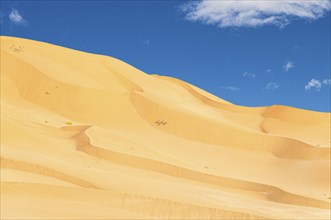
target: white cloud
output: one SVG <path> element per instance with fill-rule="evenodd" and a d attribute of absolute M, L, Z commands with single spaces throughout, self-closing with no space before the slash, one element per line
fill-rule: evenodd
<path fill-rule="evenodd" d="M 27 23 L 27 22 L 19 12 L 18 10 L 12 8 L 11 12 L 9 14 L 9 18 L 12 23 L 19 25 L 26 25 Z"/>
<path fill-rule="evenodd" d="M 272 72 L 272 69 L 268 69 L 264 72 L 268 73 Z"/>
<path fill-rule="evenodd" d="M 305 90 L 311 90 L 309 89 L 313 88 L 317 91 L 321 91 L 320 90 L 322 86 L 322 83 L 320 81 L 315 79 L 311 79 L 307 84 L 306 86 L 305 84 Z"/>
<path fill-rule="evenodd" d="M 269 90 L 273 90 L 278 88 L 280 86 L 276 83 L 274 82 L 270 82 L 266 84 L 265 89 Z"/>
<path fill-rule="evenodd" d="M 264 1 L 258 0 L 254 1 L 240 0 L 214 1 L 203 0 L 201 1 L 195 1 L 184 4 L 181 8 L 186 14 L 186 19 L 193 21 L 201 21 L 202 23 L 216 25 L 223 28 L 226 27 L 257 27 L 267 25 L 274 25 L 280 27 L 284 27 L 290 23 L 295 19 L 306 19 L 313 20 L 322 17 L 326 12 L 330 10 L 331 5 L 329 0 L 299 1 L 300 0 L 278 1 L 275 0 L 271 1 Z"/>
<path fill-rule="evenodd" d="M 183 4 L 181 8 L 186 14 L 186 19 L 193 21 L 199 21 L 206 24 L 212 25 L 216 25 L 223 28 L 226 27 L 257 27 L 267 25 L 274 25 L 280 27 L 284 27 L 292 22 L 292 20 L 299 19 L 315 20 L 323 16 L 326 12 L 330 10 L 331 6 L 330 0 L 311 0 L 307 1 L 301 0 L 290 0 L 286 1 L 282 0 L 273 0 L 267 1 L 257 0 L 253 1 L 243 0 L 237 0 L 215 1 L 202 0 L 200 1 L 194 1 Z"/>
<path fill-rule="evenodd" d="M 295 67 L 294 62 L 288 61 L 286 61 L 284 65 L 283 66 L 283 67 L 285 71 L 289 71 L 291 69 Z"/>
<path fill-rule="evenodd" d="M 224 86 L 226 87 L 221 86 L 220 88 L 226 90 L 233 91 L 231 92 L 240 91 L 240 88 L 232 86 Z"/>
<path fill-rule="evenodd" d="M 256 76 L 256 75 L 252 73 L 246 72 L 245 73 L 244 72 L 242 76 L 244 77 L 253 78 L 257 77 Z"/>
<path fill-rule="evenodd" d="M 331 85 L 331 79 L 324 79 L 323 82 L 323 84 L 327 85 Z"/>

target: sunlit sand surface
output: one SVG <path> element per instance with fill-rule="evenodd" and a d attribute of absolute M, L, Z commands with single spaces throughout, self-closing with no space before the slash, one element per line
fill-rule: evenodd
<path fill-rule="evenodd" d="M 205 219 L 330 219 L 330 113 L 322 113 L 281 106 L 260 107 L 252 108 L 234 105 L 183 81 L 173 78 L 147 74 L 119 60 L 109 57 L 85 53 L 53 45 L 19 38 L 1 37 L 1 219 Z"/>

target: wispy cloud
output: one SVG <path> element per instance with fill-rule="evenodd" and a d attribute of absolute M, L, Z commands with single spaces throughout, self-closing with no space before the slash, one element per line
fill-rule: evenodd
<path fill-rule="evenodd" d="M 283 64 L 283 69 L 287 72 L 291 69 L 295 67 L 294 62 L 290 61 L 286 61 L 284 65 Z"/>
<path fill-rule="evenodd" d="M 272 69 L 268 69 L 264 72 L 268 73 L 272 72 Z"/>
<path fill-rule="evenodd" d="M 17 25 L 24 25 L 24 27 L 27 23 L 27 22 L 19 12 L 19 11 L 13 8 L 12 8 L 11 12 L 9 14 L 9 18 L 11 22 Z"/>
<path fill-rule="evenodd" d="M 316 91 L 320 91 L 321 87 L 322 87 L 322 83 L 318 80 L 314 79 L 312 79 L 305 85 L 305 89 L 306 91 L 311 89 L 312 88 L 316 90 Z"/>
<path fill-rule="evenodd" d="M 323 82 L 323 84 L 327 85 L 331 85 L 331 79 L 324 79 Z"/>
<path fill-rule="evenodd" d="M 242 76 L 245 77 L 250 78 L 254 78 L 257 76 L 253 73 L 245 72 L 245 74 L 244 72 Z"/>
<path fill-rule="evenodd" d="M 232 86 L 221 86 L 220 89 L 228 90 L 233 92 L 240 91 L 240 88 Z"/>
<path fill-rule="evenodd" d="M 276 83 L 274 82 L 270 82 L 266 84 L 265 89 L 269 90 L 273 90 L 278 88 L 280 86 Z"/>
<path fill-rule="evenodd" d="M 314 20 L 324 16 L 324 14 L 330 10 L 331 6 L 330 0 L 309 0 L 311 1 L 296 0 L 282 1 L 284 0 L 262 1 L 241 1 L 237 0 L 215 1 L 202 0 L 200 1 L 192 1 L 184 4 L 180 7 L 186 14 L 186 19 L 193 21 L 199 21 L 205 24 L 212 25 L 216 25 L 221 28 L 228 27 L 257 27 L 267 25 L 272 25 L 280 27 L 284 27 L 289 24 L 294 20 L 299 19 Z"/>

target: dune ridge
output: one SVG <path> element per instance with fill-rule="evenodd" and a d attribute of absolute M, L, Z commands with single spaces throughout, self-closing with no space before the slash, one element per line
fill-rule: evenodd
<path fill-rule="evenodd" d="M 90 54 L 32 40 L 1 36 L 1 215 L 1 219 L 71 219 L 112 219 L 309 219 L 330 219 L 330 132 L 331 114 L 304 110 L 283 106 L 256 107 L 252 108 L 232 104 L 183 81 L 169 77 L 147 74 L 119 60 L 109 57 Z"/>
<path fill-rule="evenodd" d="M 263 192 L 269 192 L 268 196 L 278 202 L 283 202 L 290 201 L 290 204 L 310 206 L 315 207 L 328 209 L 331 205 L 329 203 L 288 193 L 276 187 L 257 183 L 223 177 L 216 176 L 206 173 L 202 173 L 181 167 L 153 160 L 107 150 L 96 146 L 91 145 L 89 137 L 85 132 L 90 126 L 80 127 L 81 131 L 76 136 L 77 150 L 81 151 L 89 155 L 97 157 L 102 159 L 109 160 L 114 163 L 119 163 L 119 164 L 164 174 L 192 180 L 196 181 L 200 181 L 225 187 L 238 188 L 244 190 Z M 285 197 L 288 199 L 279 199 Z"/>

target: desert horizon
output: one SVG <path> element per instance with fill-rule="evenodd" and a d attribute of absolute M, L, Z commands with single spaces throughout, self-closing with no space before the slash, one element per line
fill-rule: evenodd
<path fill-rule="evenodd" d="M 113 57 L 88 53 L 33 40 L 6 36 L 1 37 L 1 219 L 330 219 L 331 192 L 330 187 L 330 127 L 331 113 L 307 110 L 279 105 L 256 107 L 247 107 L 233 104 L 182 80 L 172 77 L 145 73 L 127 63 Z"/>

